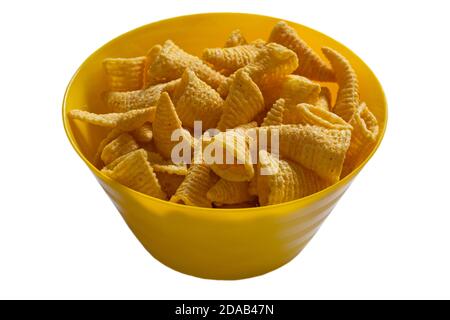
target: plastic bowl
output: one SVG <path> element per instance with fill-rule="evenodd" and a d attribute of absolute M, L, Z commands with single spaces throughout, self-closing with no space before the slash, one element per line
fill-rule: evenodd
<path fill-rule="evenodd" d="M 209 209 L 180 205 L 157 199 L 132 190 L 106 177 L 90 162 L 99 142 L 107 134 L 104 129 L 69 120 L 66 115 L 69 110 L 86 106 L 93 112 L 108 112 L 100 96 L 106 89 L 101 60 L 108 57 L 130 57 L 144 55 L 152 45 L 171 39 L 188 52 L 199 55 L 204 47 L 221 47 L 230 32 L 238 27 L 248 39 L 267 38 L 274 24 L 282 19 L 251 14 L 229 13 L 209 13 L 177 17 L 149 24 L 122 35 L 106 44 L 91 55 L 80 67 L 68 85 L 63 104 L 63 120 L 67 135 L 73 147 L 93 173 L 113 202 L 134 234 L 148 251 L 162 263 L 178 271 L 198 277 L 216 279 L 240 279 L 264 274 L 286 264 L 300 252 L 314 235 L 358 173 L 374 153 L 383 138 L 387 117 L 387 107 L 385 97 L 380 83 L 366 64 L 345 46 L 319 32 L 292 22 L 288 22 L 318 53 L 323 45 L 337 49 L 348 58 L 359 76 L 361 99 L 367 102 L 380 123 L 380 134 L 377 143 L 371 153 L 353 172 L 337 183 L 313 195 L 294 201 L 266 207 L 238 209 Z"/>

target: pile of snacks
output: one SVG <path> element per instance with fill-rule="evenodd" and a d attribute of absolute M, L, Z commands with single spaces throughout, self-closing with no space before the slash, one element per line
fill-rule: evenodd
<path fill-rule="evenodd" d="M 201 58 L 188 54 L 170 40 L 153 46 L 145 56 L 130 58 L 109 58 L 104 61 L 105 76 L 110 90 L 105 96 L 105 102 L 112 113 L 96 114 L 83 110 L 71 110 L 68 117 L 111 129 L 101 142 L 93 162 L 107 176 L 132 189 L 157 198 L 192 206 L 232 208 L 272 205 L 298 199 L 317 192 L 338 181 L 366 157 L 376 142 L 379 130 L 377 120 L 365 103 L 360 101 L 357 75 L 347 59 L 337 51 L 330 48 L 322 48 L 322 52 L 328 61 L 324 60 L 303 41 L 295 30 L 282 21 L 274 27 L 267 41 L 259 39 L 249 43 L 239 30 L 232 31 L 223 48 L 206 48 Z M 339 88 L 335 99 L 323 82 L 336 82 Z M 174 159 L 174 154 L 181 154 L 184 160 Z"/>

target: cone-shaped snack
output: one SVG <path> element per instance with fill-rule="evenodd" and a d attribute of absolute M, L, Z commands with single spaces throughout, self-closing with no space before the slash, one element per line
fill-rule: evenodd
<path fill-rule="evenodd" d="M 302 103 L 295 106 L 290 106 L 285 112 L 283 120 L 283 123 L 288 124 L 295 124 L 314 125 L 319 126 L 324 128 L 342 130 L 352 130 L 352 126 L 345 121 L 337 115 L 332 112 L 328 111 L 316 106 L 304 103 Z"/>
<path fill-rule="evenodd" d="M 247 44 L 226 48 L 206 48 L 203 52 L 202 56 L 204 60 L 211 64 L 218 70 L 225 69 L 231 72 L 233 72 L 240 68 L 241 68 L 254 61 L 257 55 L 260 53 L 264 46 L 263 44 Z"/>
<path fill-rule="evenodd" d="M 190 68 L 201 79 L 212 87 L 217 88 L 221 83 L 225 81 L 225 77 L 207 65 L 199 58 L 187 53 L 177 46 L 171 41 L 171 40 L 167 40 L 162 47 L 149 64 L 147 71 L 147 82 L 151 85 L 176 79 L 181 77 L 186 68 Z"/>
<path fill-rule="evenodd" d="M 155 172 L 164 172 L 170 174 L 176 175 L 180 175 L 184 176 L 187 175 L 188 169 L 186 164 L 152 164 L 152 166 Z"/>
<path fill-rule="evenodd" d="M 244 45 L 247 44 L 247 41 L 239 29 L 235 29 L 237 30 L 232 31 L 229 36 L 225 43 L 224 47 L 232 47 L 240 45 Z"/>
<path fill-rule="evenodd" d="M 168 198 L 169 198 L 174 195 L 176 191 L 181 184 L 184 180 L 185 179 L 185 175 L 181 175 L 166 173 L 168 172 L 157 172 L 155 171 L 157 177 L 163 191 L 167 194 Z"/>
<path fill-rule="evenodd" d="M 247 73 L 241 68 L 235 75 L 233 83 L 231 84 L 230 91 L 225 101 L 223 108 L 223 112 L 219 122 L 217 128 L 222 131 L 228 128 L 233 128 L 239 125 L 250 122 L 256 115 L 264 109 L 264 100 L 261 92 L 258 87 Z"/>
<path fill-rule="evenodd" d="M 296 69 L 298 65 L 298 60 L 296 55 L 293 51 L 275 43 L 270 43 L 263 46 L 260 52 L 254 60 L 253 62 L 238 70 L 243 70 L 249 74 L 252 79 L 258 86 L 263 87 L 271 86 L 274 82 L 278 81 Z M 226 96 L 232 83 L 234 80 L 236 73 L 234 73 L 221 84 L 217 90 L 222 96 Z"/>
<path fill-rule="evenodd" d="M 117 159 L 101 171 L 111 178 L 128 187 L 135 190 L 151 196 L 162 199 L 166 199 L 166 194 L 162 191 L 156 176 L 146 158 L 147 154 L 143 148 L 129 153 Z"/>
<path fill-rule="evenodd" d="M 250 154 L 249 143 L 249 138 L 245 136 L 241 130 L 231 130 L 233 131 L 222 132 L 214 136 L 204 150 L 205 159 L 206 163 L 210 165 L 211 169 L 221 178 L 231 181 L 250 181 L 254 175 L 254 170 Z"/>
<path fill-rule="evenodd" d="M 257 181 L 257 188 L 259 203 L 263 206 L 276 204 L 294 200 L 310 195 L 326 187 L 328 185 L 312 171 L 304 168 L 300 165 L 290 161 L 279 159 L 264 150 L 259 151 L 259 159 L 257 171 L 258 176 Z"/>
<path fill-rule="evenodd" d="M 111 91 L 129 91 L 142 89 L 144 84 L 144 73 L 146 62 L 146 57 L 136 57 L 134 58 L 109 58 L 104 60 L 103 63 L 107 76 L 108 85 Z"/>
<path fill-rule="evenodd" d="M 336 74 L 337 82 L 339 86 L 336 102 L 332 110 L 335 113 L 348 122 L 349 122 L 358 110 L 359 102 L 359 85 L 356 73 L 347 59 L 335 50 L 328 48 L 321 48 L 324 54 L 330 62 Z"/>
<path fill-rule="evenodd" d="M 207 192 L 207 198 L 212 202 L 217 205 L 230 204 L 236 204 L 244 202 L 250 201 L 255 197 L 250 195 L 248 191 L 249 187 L 249 182 L 233 182 L 221 179 Z"/>
<path fill-rule="evenodd" d="M 261 125 L 262 126 L 266 126 L 279 125 L 283 124 L 283 120 L 285 109 L 285 100 L 281 98 L 274 103 L 274 104 L 268 112 Z"/>
<path fill-rule="evenodd" d="M 184 132 L 186 132 L 182 127 L 181 121 L 179 119 L 174 106 L 167 92 L 163 92 L 158 102 L 155 115 L 155 119 L 153 123 L 153 138 L 156 148 L 164 158 L 169 159 L 171 158 L 172 149 L 181 141 L 172 141 L 172 134 L 177 130 Z M 183 139 L 190 139 L 189 133 L 186 134 Z"/>
<path fill-rule="evenodd" d="M 105 165 L 107 165 L 116 159 L 126 154 L 135 150 L 140 149 L 134 138 L 129 134 L 123 133 L 106 145 L 103 150 L 101 154 L 101 158 Z"/>
<path fill-rule="evenodd" d="M 152 124 L 148 122 L 145 123 L 145 124 L 131 132 L 132 136 L 134 137 L 137 142 L 146 143 L 150 142 L 151 141 L 153 137 L 153 133 Z"/>
<path fill-rule="evenodd" d="M 270 106 L 278 99 L 281 98 L 285 99 L 286 105 L 296 105 L 299 103 L 308 103 L 313 104 L 318 101 L 321 89 L 320 85 L 304 77 L 296 75 L 289 75 L 271 84 L 271 86 L 267 88 L 263 92 L 266 104 Z"/>
<path fill-rule="evenodd" d="M 306 125 L 282 125 L 280 126 L 274 126 L 257 128 L 260 130 L 267 130 L 267 136 L 270 137 L 278 132 L 279 139 L 279 154 L 283 157 L 296 162 L 306 168 L 314 171 L 322 178 L 333 183 L 339 180 L 346 153 L 350 144 L 351 130 L 343 130 L 329 129 L 316 126 Z M 275 145 L 270 145 L 271 151 L 274 152 Z"/>
<path fill-rule="evenodd" d="M 334 73 L 331 67 L 326 64 L 319 56 L 319 55 L 312 50 L 303 39 L 301 39 L 295 30 L 284 22 L 282 20 L 276 24 L 271 33 L 269 40 L 269 42 L 276 42 L 292 50 L 298 55 L 299 65 L 295 72 L 297 74 L 302 75 L 314 80 L 323 81 L 334 81 L 335 79 Z"/>
<path fill-rule="evenodd" d="M 101 154 L 106 145 L 107 145 L 112 141 L 122 134 L 123 132 L 122 130 L 115 128 L 110 131 L 107 135 L 99 144 L 97 148 L 96 154 L 94 156 L 93 163 L 98 169 L 100 166 Z"/>
<path fill-rule="evenodd" d="M 206 195 L 210 188 L 218 181 L 218 177 L 213 173 L 209 167 L 204 164 L 194 164 L 189 169 L 186 177 L 169 201 L 193 206 L 208 207 L 212 207 L 211 201 L 207 197 Z"/>
<path fill-rule="evenodd" d="M 104 127 L 115 128 L 119 129 L 123 131 L 131 131 L 136 129 L 142 126 L 145 122 L 150 121 L 154 111 L 152 108 L 147 108 L 143 109 L 133 110 L 123 113 L 118 113 L 98 114 L 92 113 L 82 110 L 71 110 L 68 114 L 70 118 L 80 120 L 91 124 L 100 126 Z"/>
<path fill-rule="evenodd" d="M 196 74 L 188 68 L 184 72 L 180 83 L 173 95 L 173 101 L 175 105 L 178 116 L 185 127 L 194 128 L 194 121 L 202 121 L 202 130 L 206 130 L 210 128 L 215 128 L 222 114 L 224 101 L 223 100 L 218 93 L 207 84 L 198 78 Z"/>
<path fill-rule="evenodd" d="M 328 87 L 321 87 L 321 91 L 320 92 L 319 97 L 315 105 L 316 106 L 322 109 L 327 111 L 331 111 L 331 93 Z"/>
<path fill-rule="evenodd" d="M 157 84 L 150 87 L 146 89 L 124 92 L 108 92 L 106 95 L 106 102 L 108 106 L 112 112 L 126 112 L 132 110 L 146 108 L 151 106 L 155 106 L 159 99 L 161 92 L 166 91 L 171 95 L 180 81 L 179 79 L 165 83 Z"/>
<path fill-rule="evenodd" d="M 348 150 L 344 166 L 346 167 L 344 171 L 348 171 L 349 167 L 353 167 L 359 164 L 362 160 L 366 158 L 372 149 L 377 139 L 379 131 L 379 126 L 376 118 L 363 101 L 359 107 L 357 112 L 350 122 L 353 127 L 353 129 L 350 146 Z"/>

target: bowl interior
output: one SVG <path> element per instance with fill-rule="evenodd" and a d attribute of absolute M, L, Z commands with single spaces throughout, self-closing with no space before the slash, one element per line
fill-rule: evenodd
<path fill-rule="evenodd" d="M 86 109 L 93 112 L 100 113 L 108 112 L 101 94 L 107 90 L 106 81 L 102 65 L 102 60 L 108 57 L 131 57 L 145 55 L 152 46 L 170 39 L 186 51 L 195 55 L 201 55 L 202 50 L 207 47 L 221 47 L 231 31 L 239 28 L 248 40 L 260 39 L 267 39 L 274 24 L 283 19 L 257 15 L 233 13 L 211 13 L 178 17 L 149 24 L 122 35 L 106 44 L 91 55 L 81 66 L 72 79 L 67 89 L 63 107 L 63 115 L 64 123 L 69 139 L 77 152 L 98 177 L 103 175 L 90 163 L 100 141 L 107 133 L 107 129 L 69 120 L 66 115 L 67 111 L 74 109 Z M 320 48 L 324 46 L 335 48 L 347 57 L 358 74 L 360 85 L 361 100 L 366 102 L 379 121 L 380 128 L 379 143 L 383 136 L 386 124 L 387 114 L 385 97 L 382 89 L 376 77 L 365 63 L 346 47 L 333 39 L 317 31 L 293 22 L 288 22 L 311 47 L 320 54 Z M 345 185 L 365 163 L 365 160 L 355 171 L 337 184 Z M 337 89 L 336 84 L 326 84 L 335 96 Z"/>

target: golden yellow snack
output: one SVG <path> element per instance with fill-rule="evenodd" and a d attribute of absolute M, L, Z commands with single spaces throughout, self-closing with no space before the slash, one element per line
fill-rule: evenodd
<path fill-rule="evenodd" d="M 156 110 L 155 119 L 153 123 L 153 139 L 156 147 L 163 157 L 170 160 L 171 156 L 172 148 L 180 142 L 171 140 L 172 134 L 175 130 L 183 130 L 181 122 L 177 114 L 174 106 L 167 92 L 163 92 L 158 102 Z M 186 134 L 186 139 L 188 138 Z"/>
<path fill-rule="evenodd" d="M 187 175 L 188 170 L 187 165 L 183 164 L 152 164 L 152 166 L 155 172 L 163 172 L 174 175 L 179 175 L 183 176 Z"/>
<path fill-rule="evenodd" d="M 218 123 L 217 128 L 222 131 L 228 128 L 233 128 L 242 124 L 245 124 L 249 122 L 260 112 L 264 109 L 264 100 L 261 91 L 248 74 L 242 69 L 236 73 L 228 95 L 223 106 L 223 112 Z"/>
<path fill-rule="evenodd" d="M 282 125 L 278 126 L 261 127 L 256 129 L 266 131 L 267 137 L 271 137 L 277 133 L 279 137 L 279 155 L 287 159 L 296 162 L 306 168 L 315 172 L 323 179 L 333 183 L 339 180 L 345 156 L 350 144 L 351 130 L 343 130 L 329 129 L 317 126 L 305 125 Z M 272 145 L 268 147 L 272 150 Z"/>
<path fill-rule="evenodd" d="M 249 182 L 233 182 L 221 179 L 207 192 L 207 198 L 216 205 L 232 204 L 236 204 L 251 201 L 255 196 L 250 195 L 248 191 L 249 187 Z"/>
<path fill-rule="evenodd" d="M 270 43 L 263 46 L 260 52 L 253 62 L 238 70 L 242 70 L 249 74 L 252 79 L 258 86 L 263 87 L 271 86 L 274 82 L 278 81 L 290 73 L 298 67 L 298 60 L 296 55 L 293 51 L 275 43 Z M 222 96 L 226 96 L 237 72 L 225 80 L 217 89 Z"/>
<path fill-rule="evenodd" d="M 142 89 L 144 84 L 144 71 L 146 63 L 146 57 L 136 57 L 134 58 L 109 58 L 104 60 L 103 63 L 107 76 L 108 85 L 111 91 L 129 91 Z"/>
<path fill-rule="evenodd" d="M 104 127 L 115 128 L 119 129 L 123 131 L 131 131 L 136 129 L 142 126 L 145 122 L 150 121 L 152 115 L 154 111 L 152 108 L 146 108 L 144 109 L 133 110 L 123 113 L 118 113 L 98 114 L 92 113 L 82 110 L 71 110 L 68 114 L 70 118 L 80 120 L 91 124 L 100 126 Z"/>
<path fill-rule="evenodd" d="M 257 190 L 259 202 L 261 206 L 277 204 L 298 199 L 314 193 L 326 187 L 328 185 L 312 171 L 304 168 L 300 165 L 290 161 L 279 159 L 264 150 L 259 151 L 259 159 L 257 171 L 258 176 L 257 181 Z"/>
<path fill-rule="evenodd" d="M 235 29 L 237 30 L 232 31 L 229 36 L 225 43 L 224 47 L 226 48 L 228 47 L 232 47 L 240 45 L 244 45 L 247 44 L 247 41 L 239 29 Z"/>
<path fill-rule="evenodd" d="M 176 191 L 176 193 L 171 197 L 170 201 L 173 202 L 187 205 L 203 207 L 212 207 L 211 201 L 207 197 L 206 195 L 210 188 L 218 181 L 218 177 L 213 173 L 209 167 L 203 164 L 195 164 L 189 168 L 188 173 L 183 181 Z"/>
<path fill-rule="evenodd" d="M 139 192 L 161 199 L 166 199 L 166 195 L 162 190 L 150 164 L 147 161 L 147 153 L 142 149 L 140 149 L 129 153 L 119 158 L 108 166 L 101 171 L 111 178 L 124 185 Z"/>
<path fill-rule="evenodd" d="M 285 100 L 281 98 L 274 103 L 274 104 L 268 112 L 266 116 L 261 124 L 262 127 L 267 126 L 275 125 L 279 125 L 283 124 L 283 119 L 285 111 Z"/>
<path fill-rule="evenodd" d="M 101 154 L 101 158 L 105 165 L 107 165 L 116 159 L 126 154 L 135 150 L 139 149 L 139 146 L 131 135 L 127 133 L 123 133 L 106 145 L 103 150 Z"/>
<path fill-rule="evenodd" d="M 297 54 L 299 62 L 299 66 L 294 72 L 294 73 L 305 76 L 311 79 L 321 81 L 335 81 L 335 76 L 332 68 L 325 63 L 307 44 L 304 40 L 300 38 L 296 31 L 291 27 L 287 25 L 284 21 L 280 21 L 274 27 L 269 38 L 269 42 L 276 42 L 292 50 Z"/>
<path fill-rule="evenodd" d="M 345 121 L 337 115 L 332 112 L 328 111 L 316 106 L 304 103 L 289 107 L 285 112 L 283 120 L 283 123 L 288 124 L 295 124 L 314 125 L 319 126 L 324 128 L 342 130 L 353 130 L 352 126 Z"/>
<path fill-rule="evenodd" d="M 152 62 L 148 66 L 146 79 L 149 85 L 170 81 L 181 77 L 186 68 L 190 68 L 201 79 L 213 88 L 217 88 L 221 83 L 225 81 L 225 77 L 218 72 L 214 70 L 197 57 L 187 53 L 174 44 L 171 40 L 167 40 L 159 51 L 155 55 Z"/>
<path fill-rule="evenodd" d="M 321 87 L 321 89 L 318 100 L 317 101 L 314 105 L 322 109 L 327 111 L 331 111 L 331 92 L 328 87 Z"/>
<path fill-rule="evenodd" d="M 194 128 L 194 121 L 202 121 L 202 127 L 204 131 L 210 128 L 215 128 L 222 114 L 224 101 L 223 100 L 218 93 L 207 84 L 198 78 L 194 72 L 187 68 L 184 72 L 180 83 L 173 95 L 173 102 L 175 105 L 178 116 L 184 126 L 190 128 Z"/>
<path fill-rule="evenodd" d="M 353 129 L 350 146 L 348 150 L 344 165 L 345 168 L 343 174 L 346 175 L 350 171 L 364 159 L 365 159 L 373 148 L 374 144 L 376 143 L 379 132 L 379 126 L 376 118 L 367 106 L 365 102 L 362 102 L 359 106 L 358 111 L 351 120 L 350 123 L 353 127 Z"/>
<path fill-rule="evenodd" d="M 321 90 L 320 85 L 304 77 L 297 75 L 288 75 L 276 82 L 275 82 L 268 88 L 264 92 L 266 104 L 271 106 L 277 99 L 282 98 L 286 101 L 286 106 L 295 105 L 302 103 L 308 103 L 313 104 L 318 101 Z"/>
<path fill-rule="evenodd" d="M 137 142 L 143 143 L 147 143 L 151 141 L 153 137 L 153 133 L 152 124 L 148 122 L 146 123 L 145 123 L 140 127 L 136 129 L 131 132 L 132 135 Z"/>
<path fill-rule="evenodd" d="M 157 84 L 150 87 L 146 89 L 131 91 L 123 92 L 108 92 L 106 95 L 106 102 L 111 111 L 119 113 L 137 109 L 147 108 L 156 105 L 159 99 L 161 92 L 165 91 L 172 95 L 177 85 L 179 84 L 180 80 L 178 79 L 165 83 Z"/>
<path fill-rule="evenodd" d="M 213 137 L 204 150 L 204 154 L 210 158 L 204 160 L 210 165 L 211 169 L 220 177 L 227 180 L 236 182 L 243 181 L 250 181 L 254 175 L 254 169 L 252 163 L 249 146 L 249 138 L 238 130 L 232 130 L 234 131 L 221 132 Z"/>
<path fill-rule="evenodd" d="M 204 49 L 202 56 L 203 60 L 211 64 L 218 70 L 225 69 L 230 72 L 233 72 L 240 68 L 241 68 L 254 61 L 256 57 L 261 51 L 264 46 L 265 45 L 257 43 L 258 44 L 253 44 L 239 45 L 231 47 L 225 48 L 208 48 Z"/>
<path fill-rule="evenodd" d="M 172 174 L 165 172 L 156 172 L 155 170 L 155 173 L 163 191 L 168 197 L 169 198 L 174 195 L 176 191 L 183 181 L 184 181 L 185 177 L 184 175 L 180 175 Z"/>
<path fill-rule="evenodd" d="M 165 160 L 160 154 L 152 150 L 157 148 L 152 145 L 153 144 L 148 144 L 144 149 L 146 150 L 147 154 L 147 158 L 148 162 L 152 165 L 157 164 L 167 164 L 169 160 Z M 152 146 L 151 147 L 151 148 L 148 147 Z"/>
<path fill-rule="evenodd" d="M 337 81 L 339 88 L 335 104 L 332 111 L 348 122 L 349 122 L 358 110 L 359 102 L 359 85 L 356 73 L 347 59 L 335 50 L 328 48 L 321 48 L 324 54 L 330 62 L 336 74 Z"/>

